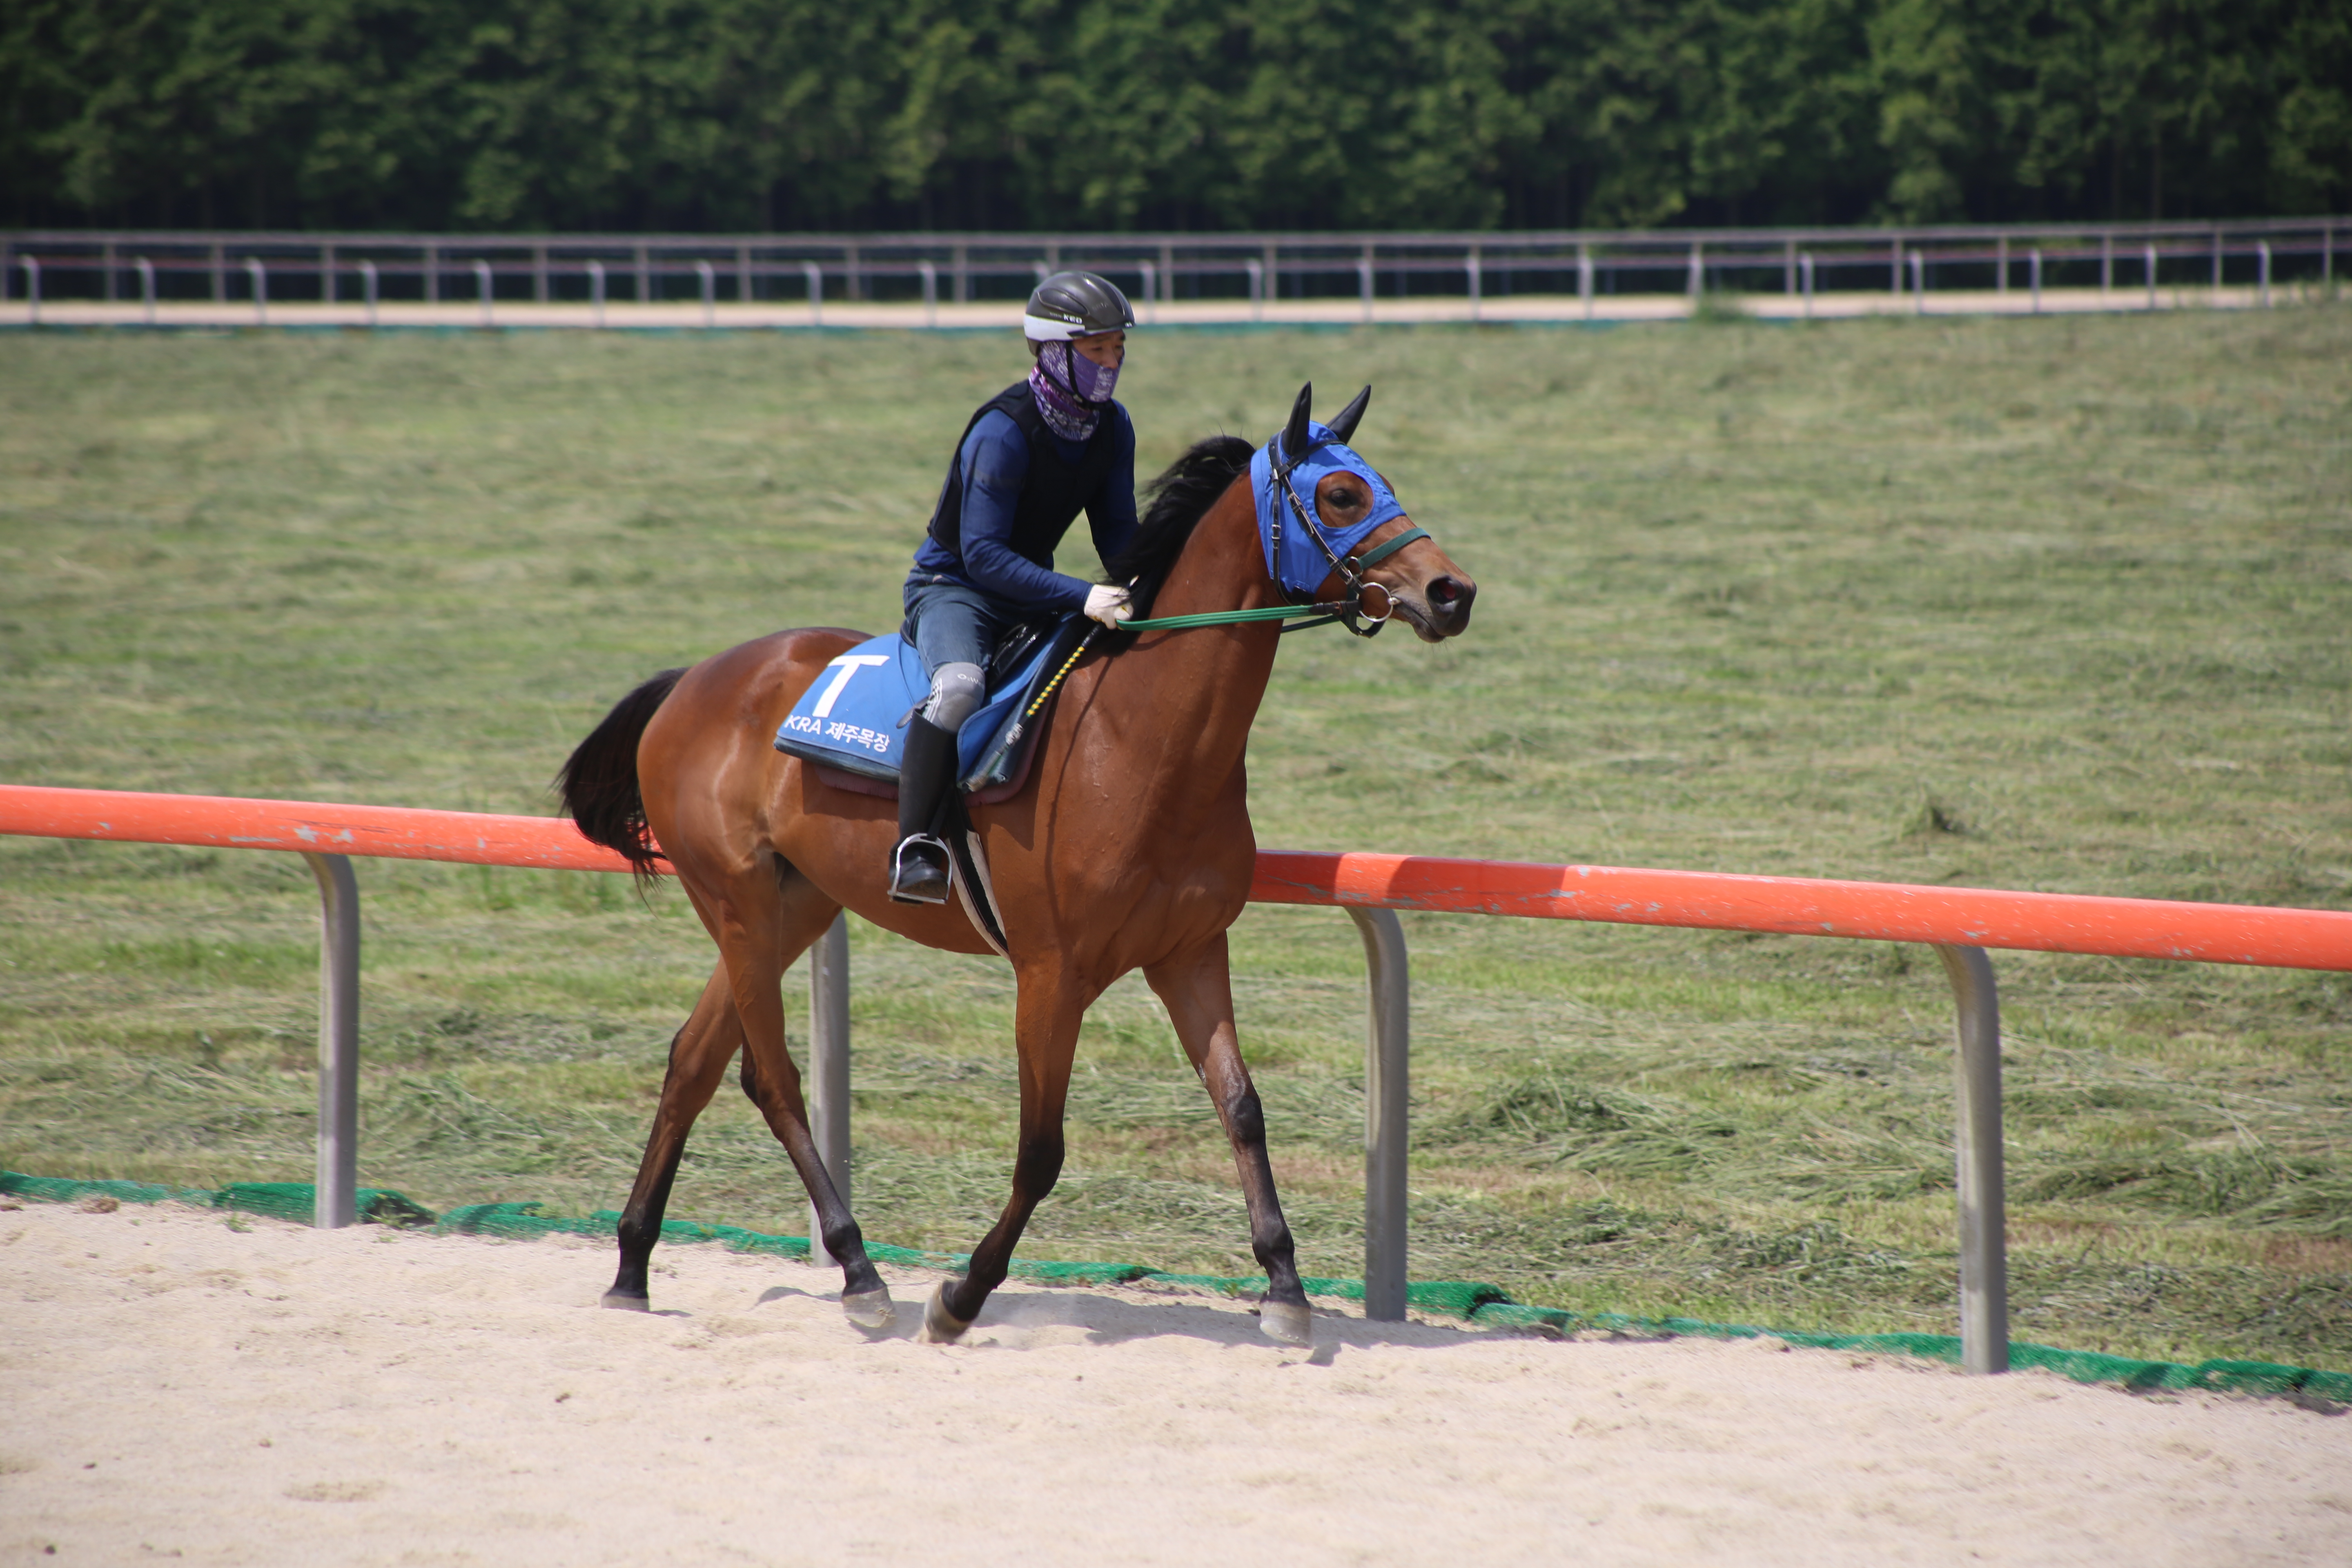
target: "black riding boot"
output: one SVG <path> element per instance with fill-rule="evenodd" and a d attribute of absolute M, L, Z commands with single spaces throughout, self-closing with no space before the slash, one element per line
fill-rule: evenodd
<path fill-rule="evenodd" d="M 953 784 L 957 758 L 956 736 L 919 714 L 909 719 L 900 767 L 898 798 L 899 839 L 889 868 L 889 896 L 898 902 L 943 904 L 950 896 L 949 852 L 944 843 L 935 836 L 942 807 Z"/>

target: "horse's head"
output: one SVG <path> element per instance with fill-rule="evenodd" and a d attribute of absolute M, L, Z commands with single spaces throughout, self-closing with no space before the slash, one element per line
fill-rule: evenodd
<path fill-rule="evenodd" d="M 1310 419 L 1312 386 L 1303 385 L 1283 433 L 1255 456 L 1250 474 L 1270 572 L 1286 593 L 1349 605 L 1351 631 L 1360 615 L 1370 624 L 1359 635 L 1370 635 L 1393 613 L 1402 615 L 1423 640 L 1433 643 L 1466 630 L 1477 585 L 1424 531 L 1413 525 L 1384 479 L 1347 444 L 1370 401 L 1369 385 L 1326 426 Z"/>

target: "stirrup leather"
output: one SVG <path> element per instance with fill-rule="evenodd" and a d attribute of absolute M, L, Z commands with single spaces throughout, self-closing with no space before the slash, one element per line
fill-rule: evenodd
<path fill-rule="evenodd" d="M 948 846 L 940 839 L 929 834 L 916 834 L 900 840 L 893 854 L 889 896 L 894 901 L 922 904 L 944 904 L 950 895 Z"/>

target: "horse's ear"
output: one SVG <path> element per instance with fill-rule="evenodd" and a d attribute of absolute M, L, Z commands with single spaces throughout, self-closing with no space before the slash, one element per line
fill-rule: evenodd
<path fill-rule="evenodd" d="M 1301 386 L 1283 434 L 1283 458 L 1286 463 L 1295 464 L 1305 455 L 1310 444 L 1309 425 L 1312 397 L 1312 384 L 1310 381 Z"/>
<path fill-rule="evenodd" d="M 1368 384 L 1328 424 L 1334 442 L 1345 444 L 1349 441 L 1369 403 L 1372 388 Z"/>

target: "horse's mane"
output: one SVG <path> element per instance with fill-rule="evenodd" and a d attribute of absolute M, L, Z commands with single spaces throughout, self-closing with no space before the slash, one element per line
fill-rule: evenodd
<path fill-rule="evenodd" d="M 1129 546 L 1106 564 L 1109 582 L 1132 584 L 1131 593 L 1137 617 L 1150 616 L 1154 595 L 1177 561 L 1196 526 L 1238 476 L 1247 471 L 1255 449 L 1247 440 L 1227 435 L 1217 435 L 1196 443 L 1150 484 L 1152 498 Z"/>

